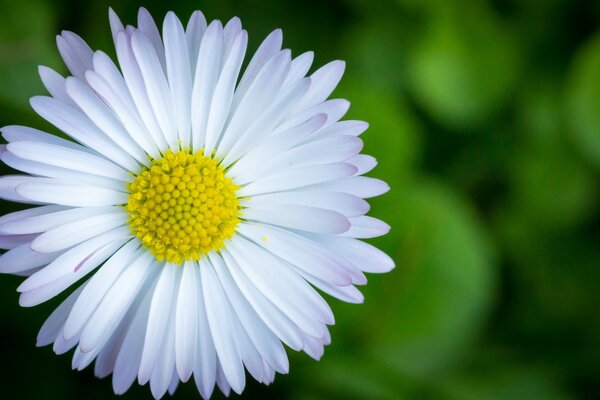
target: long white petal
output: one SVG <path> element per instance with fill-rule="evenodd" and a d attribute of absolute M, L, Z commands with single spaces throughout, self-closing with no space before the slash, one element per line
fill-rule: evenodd
<path fill-rule="evenodd" d="M 133 261 L 143 255 L 138 250 L 140 246 L 139 242 L 135 240 L 131 240 L 110 258 L 94 275 L 90 280 L 86 288 L 81 294 L 71 311 L 65 324 L 63 333 L 66 339 L 70 339 L 83 329 L 85 325 L 102 300 L 116 281 L 120 275 L 129 265 Z"/>
<path fill-rule="evenodd" d="M 35 202 L 46 203 L 50 203 L 76 207 L 96 207 L 123 204 L 127 202 L 127 194 L 98 186 L 87 184 L 80 184 L 47 178 L 30 178 L 17 185 L 15 189 L 17 193 L 25 199 Z"/>
<path fill-rule="evenodd" d="M 117 144 L 131 156 L 141 163 L 147 163 L 147 159 L 141 147 L 132 139 L 130 135 L 104 102 L 92 90 L 89 85 L 78 79 L 74 78 L 68 78 L 66 82 L 66 89 L 68 94 L 78 106 L 94 124 L 104 132 L 113 142 Z"/>
<path fill-rule="evenodd" d="M 153 112 L 140 68 L 135 58 L 131 44 L 131 40 L 132 30 L 125 32 L 119 32 L 117 35 L 116 49 L 120 67 L 123 72 L 123 76 L 139 113 L 140 117 L 158 148 L 164 150 L 167 146 L 167 141 L 161 131 Z"/>
<path fill-rule="evenodd" d="M 304 167 L 292 168 L 287 169 L 281 172 L 276 172 L 269 176 L 251 183 L 245 186 L 238 191 L 238 196 L 242 197 L 288 190 L 305 187 L 320 183 L 334 181 L 354 175 L 357 169 L 350 164 L 340 163 L 339 164 L 321 165 Z"/>
<path fill-rule="evenodd" d="M 177 126 L 172 103 L 170 99 L 171 94 L 167 80 L 159 63 L 156 52 L 153 50 L 152 45 L 146 36 L 139 31 L 134 31 L 132 35 L 131 42 L 132 49 L 142 75 L 148 96 L 149 101 L 157 121 L 171 149 L 177 149 L 178 145 Z"/>
<path fill-rule="evenodd" d="M 238 260 L 226 248 L 222 254 L 230 272 L 240 290 L 251 305 L 264 322 L 277 336 L 281 341 L 296 351 L 301 350 L 303 342 L 302 337 L 302 332 L 298 326 L 285 314 L 278 308 L 252 283 L 239 266 Z M 243 258 L 240 262 L 244 262 Z"/>
<path fill-rule="evenodd" d="M 198 328 L 198 339 L 195 356 L 194 375 L 194 379 L 197 387 L 201 395 L 204 399 L 210 398 L 215 386 L 218 361 L 216 351 L 210 330 L 204 298 L 204 292 L 202 288 L 200 269 L 198 262 L 193 262 L 193 268 L 198 291 L 197 296 Z"/>
<path fill-rule="evenodd" d="M 138 165 L 132 157 L 128 155 L 125 151 L 112 141 L 82 113 L 70 106 L 52 98 L 40 96 L 35 96 L 30 101 L 31 105 L 38 114 L 61 130 L 81 143 L 96 150 L 107 158 L 127 169 L 133 171 L 137 171 Z"/>
<path fill-rule="evenodd" d="M 196 151 L 203 147 L 205 142 L 206 128 L 208 121 L 210 106 L 213 97 L 214 89 L 218 79 L 221 64 L 221 60 L 223 41 L 223 28 L 220 21 L 213 21 L 208 27 L 202 38 L 198 56 L 197 64 L 194 69 L 194 81 L 191 100 L 192 114 L 192 142 L 193 150 Z"/>
<path fill-rule="evenodd" d="M 153 263 L 152 256 L 148 253 L 144 253 L 136 260 L 123 272 L 104 298 L 86 325 L 81 335 L 80 346 L 83 351 L 90 351 L 96 348 L 99 344 L 103 343 L 114 330 L 125 314 L 148 278 L 153 275 L 153 271 L 151 267 Z"/>
<path fill-rule="evenodd" d="M 197 263 L 186 262 L 183 266 L 183 271 L 178 293 L 175 323 L 175 357 L 177 371 L 182 381 L 187 382 L 191 376 L 194 370 L 194 364 L 198 339 L 198 322 L 199 314 L 197 309 L 198 305 L 198 289 L 199 281 L 194 269 L 198 268 Z"/>
<path fill-rule="evenodd" d="M 328 234 L 338 234 L 348 231 L 351 225 L 348 219 L 343 215 L 335 211 L 307 206 L 271 203 L 269 204 L 256 204 L 242 211 L 242 217 L 247 220 L 261 222 L 299 230 Z"/>
<path fill-rule="evenodd" d="M 89 254 L 76 266 L 74 270 L 61 271 L 47 284 L 22 293 L 19 300 L 20 305 L 24 307 L 31 307 L 42 303 L 52 298 L 66 289 L 91 271 L 103 262 L 121 246 L 126 239 L 117 239 L 107 243 L 102 247 L 93 251 L 93 253 Z M 46 270 L 43 269 L 33 275 L 28 279 Z"/>
<path fill-rule="evenodd" d="M 241 393 L 245 385 L 245 375 L 241 357 L 235 341 L 233 326 L 230 320 L 231 316 L 226 312 L 230 306 L 226 303 L 228 301 L 225 295 L 212 266 L 205 258 L 200 261 L 200 269 L 207 315 L 211 333 L 218 356 L 228 382 L 236 393 Z"/>
<path fill-rule="evenodd" d="M 75 106 L 75 104 L 69 96 L 66 91 L 65 83 L 66 81 L 64 77 L 52 69 L 41 65 L 38 69 L 40 77 L 44 85 L 48 91 L 53 97 L 70 105 Z"/>
<path fill-rule="evenodd" d="M 121 192 L 125 191 L 125 186 L 124 182 L 92 174 L 79 171 L 75 169 L 69 169 L 50 165 L 34 161 L 26 160 L 17 156 L 10 152 L 6 151 L 0 154 L 0 159 L 7 165 L 22 172 L 41 177 L 50 178 L 54 178 L 61 181 L 66 181 L 72 183 L 79 183 L 98 186 L 115 190 Z M 28 201 L 19 201 L 23 203 Z"/>
<path fill-rule="evenodd" d="M 54 252 L 69 248 L 79 243 L 115 228 L 122 226 L 127 222 L 127 214 L 122 213 L 113 213 L 93 216 L 79 221 L 68 223 L 52 229 L 40 235 L 32 242 L 31 246 L 34 251 L 45 252 Z"/>
<path fill-rule="evenodd" d="M 168 262 L 162 269 L 152 300 L 146 333 L 144 341 L 144 347 L 138 377 L 139 384 L 144 384 L 149 381 L 152 375 L 152 371 L 159 357 L 162 342 L 165 337 L 168 322 L 173 300 L 173 294 L 179 285 L 180 279 L 180 275 L 179 266 Z"/>
<path fill-rule="evenodd" d="M 184 29 L 180 21 L 173 12 L 169 12 L 165 18 L 163 26 L 163 35 L 166 57 L 167 75 L 171 92 L 171 98 L 178 128 L 179 137 L 184 147 L 190 146 L 191 130 L 191 96 L 192 80 L 191 69 L 189 61 L 189 52 L 186 40 Z"/>
<path fill-rule="evenodd" d="M 157 56 L 161 66 L 164 71 L 166 69 L 165 52 L 159 30 L 154 20 L 151 15 L 145 7 L 140 7 L 138 14 L 138 27 L 141 32 L 148 38 Z"/>
<path fill-rule="evenodd" d="M 127 182 L 131 180 L 131 176 L 126 170 L 103 158 L 88 153 L 51 144 L 38 142 L 25 141 L 21 142 L 12 142 L 7 145 L 7 150 L 18 157 L 28 160 L 62 168 L 76 170 L 82 172 L 117 180 Z"/>
<path fill-rule="evenodd" d="M 347 217 L 353 217 L 363 215 L 369 210 L 369 204 L 364 200 L 359 197 L 345 193 L 310 190 L 300 190 L 296 191 L 291 191 L 266 194 L 254 196 L 247 200 L 242 199 L 241 204 L 245 207 L 251 208 L 254 205 L 259 205 L 263 207 L 267 207 L 272 204 L 286 204 L 306 206 L 335 211 Z"/>
<path fill-rule="evenodd" d="M 51 205 L 47 206 L 37 207 L 15 213 L 8 214 L 9 218 L 7 219 L 0 218 L 0 233 L 13 234 L 26 234 L 43 232 L 64 224 L 79 221 L 80 219 L 107 213 L 116 212 L 122 212 L 114 207 L 71 208 L 60 206 Z"/>
<path fill-rule="evenodd" d="M 42 326 L 38 335 L 36 344 L 39 348 L 50 344 L 54 342 L 60 333 L 67 318 L 74 304 L 77 300 L 80 294 L 87 285 L 83 284 L 72 293 L 51 313 Z"/>
<path fill-rule="evenodd" d="M 267 250 L 312 275 L 332 284 L 342 286 L 351 284 L 351 278 L 339 262 L 324 251 L 323 248 L 302 236 L 286 230 L 263 224 L 251 223 L 243 223 L 238 228 L 239 232 Z"/>
<path fill-rule="evenodd" d="M 206 19 L 201 11 L 196 10 L 191 16 L 186 27 L 186 37 L 189 53 L 190 67 L 193 72 L 197 64 L 198 55 L 202 38 L 207 27 L 207 23 Z"/>
<path fill-rule="evenodd" d="M 276 335 L 266 326 L 239 290 L 229 271 L 223 259 L 219 255 L 211 254 L 210 258 L 224 290 L 241 323 L 261 356 L 274 368 L 279 372 L 287 373 L 289 368 L 287 356 L 284 349 Z"/>
<path fill-rule="evenodd" d="M 77 77 L 82 78 L 87 70 L 91 69 L 92 65 L 92 56 L 93 52 L 84 40 L 73 32 L 64 31 L 56 38 L 58 49 L 65 63 L 72 74 Z"/>
<path fill-rule="evenodd" d="M 231 51 L 224 64 L 222 69 L 214 91 L 207 122 L 204 155 L 210 155 L 215 148 L 220 137 L 228 116 L 230 113 L 230 108 L 234 93 L 235 87 L 246 49 L 248 38 L 246 31 L 241 31 L 235 38 L 233 42 Z"/>
<path fill-rule="evenodd" d="M 369 216 L 360 216 L 358 217 L 350 218 L 351 225 L 350 229 L 342 234 L 342 236 L 357 238 L 372 238 L 384 235 L 388 233 L 391 227 L 385 222 Z"/>

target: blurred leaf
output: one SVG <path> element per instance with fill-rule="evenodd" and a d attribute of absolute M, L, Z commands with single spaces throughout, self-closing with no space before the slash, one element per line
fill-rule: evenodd
<path fill-rule="evenodd" d="M 475 126 L 484 122 L 506 102 L 519 74 L 519 50 L 516 39 L 509 28 L 501 23 L 486 7 L 474 5 L 470 3 L 436 8 L 437 12 L 428 21 L 428 30 L 419 42 L 417 42 L 409 59 L 409 69 L 413 93 L 417 101 L 436 119 L 444 125 L 455 128 Z"/>
<path fill-rule="evenodd" d="M 600 166 L 600 34 L 596 36 L 580 50 L 571 68 L 567 87 L 566 108 L 573 138 L 581 150 L 596 166 Z"/>
<path fill-rule="evenodd" d="M 370 175 L 386 180 L 394 190 L 400 186 L 407 176 L 411 174 L 420 155 L 421 136 L 420 127 L 407 107 L 395 93 L 387 88 L 372 86 L 366 81 L 349 72 L 333 95 L 351 100 L 352 105 L 349 112 L 344 119 L 356 119 L 365 121 L 369 123 L 369 128 L 361 137 L 365 142 L 364 153 L 374 156 L 378 161 L 378 165 Z"/>
<path fill-rule="evenodd" d="M 507 363 L 494 359 L 485 359 L 485 362 L 448 378 L 439 385 L 443 387 L 442 394 L 436 398 L 448 400 L 477 400 L 481 399 L 492 400 L 530 400 L 534 399 L 553 400 L 562 400 L 570 398 L 553 376 L 542 368 L 514 363 Z"/>
<path fill-rule="evenodd" d="M 401 200 L 396 202 L 395 214 L 391 216 L 396 235 L 400 236 L 401 246 L 396 251 L 397 270 L 380 285 L 377 299 L 369 307 L 372 322 L 369 327 L 374 345 L 374 356 L 396 370 L 410 375 L 424 376 L 447 369 L 456 362 L 466 347 L 474 338 L 485 319 L 494 295 L 494 258 L 485 232 L 468 204 L 461 198 L 442 185 L 421 183 L 411 185 L 411 190 L 398 196 Z"/>
<path fill-rule="evenodd" d="M 54 16 L 47 2 L 42 0 L 33 0 L 31 1 L 17 1 L 4 4 L 2 8 L 2 24 L 0 24 L 0 101 L 15 107 L 29 109 L 29 98 L 44 91 L 43 86 L 38 76 L 37 65 L 48 65 L 54 67 L 60 65 L 58 52 L 55 47 L 54 40 L 56 29 L 54 21 Z"/>

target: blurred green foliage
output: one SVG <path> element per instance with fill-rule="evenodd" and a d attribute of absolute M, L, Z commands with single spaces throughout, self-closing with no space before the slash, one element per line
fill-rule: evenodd
<path fill-rule="evenodd" d="M 178 0 L 168 2 L 123 0 L 111 4 L 127 22 L 134 23 L 137 6 L 146 5 L 158 20 L 170 9 L 184 19 L 198 7 L 211 19 L 239 16 L 249 32 L 251 50 L 274 28 L 283 27 L 285 42 L 296 54 L 315 49 L 317 65 L 336 58 L 348 60 L 347 75 L 334 95 L 352 100 L 349 117 L 369 121 L 371 126 L 364 136 L 366 152 L 377 157 L 380 164 L 371 175 L 389 181 L 392 191 L 372 201 L 372 214 L 391 223 L 392 233 L 372 241 L 394 257 L 398 267 L 386 276 L 371 276 L 363 306 L 331 301 L 338 322 L 332 329 L 333 342 L 319 364 L 299 354 L 291 354 L 291 374 L 278 377 L 270 389 L 250 382 L 245 398 L 331 399 L 588 399 L 600 397 L 600 211 L 598 193 L 600 176 L 600 2 L 577 0 L 389 0 L 284 1 Z M 68 0 L 0 1 L 0 123 L 48 127 L 29 109 L 28 98 L 43 91 L 35 70 L 40 63 L 63 71 L 52 37 L 64 28 L 80 33 L 94 47 L 112 51 L 107 17 L 108 2 Z M 36 332 L 57 301 L 29 310 L 19 309 L 15 290 L 20 278 L 4 277 L 0 280 L 3 398 L 98 399 L 112 396 L 109 380 L 97 381 L 91 372 L 71 372 L 69 357 L 34 348 Z M 181 386 L 175 398 L 197 398 L 193 383 Z M 124 398 L 149 398 L 148 389 L 135 387 Z"/>

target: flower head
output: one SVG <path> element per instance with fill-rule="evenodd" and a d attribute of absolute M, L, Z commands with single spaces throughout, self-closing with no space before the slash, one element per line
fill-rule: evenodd
<path fill-rule="evenodd" d="M 319 360 L 330 338 L 327 326 L 335 323 L 331 310 L 315 288 L 341 300 L 358 303 L 364 299 L 355 286 L 367 283 L 363 272 L 386 272 L 394 267 L 390 257 L 359 239 L 385 235 L 388 225 L 365 215 L 370 206 L 364 199 L 384 193 L 389 187 L 379 180 L 362 176 L 377 164 L 372 157 L 360 154 L 362 142 L 358 137 L 368 126 L 362 121 L 340 121 L 350 105 L 346 100 L 327 100 L 343 74 L 344 62 L 334 61 L 306 77 L 314 56 L 309 52 L 292 59 L 290 51 L 281 49 L 282 35 L 278 29 L 265 39 L 238 80 L 247 45 L 247 34 L 238 19 L 207 24 L 203 14 L 195 11 L 185 29 L 173 12 L 166 16 L 161 33 L 145 8 L 140 10 L 137 28 L 123 25 L 111 9 L 110 20 L 119 66 L 101 51 L 94 52 L 79 36 L 67 31 L 57 37 L 58 48 L 72 76 L 66 78 L 43 66 L 39 73 L 51 97 L 34 97 L 30 102 L 37 113 L 68 136 L 69 140 L 31 128 L 12 125 L 1 130 L 8 144 L 0 149 L 2 162 L 25 174 L 0 177 L 0 198 L 37 206 L 0 217 L 0 246 L 8 250 L 0 258 L 0 272 L 27 276 L 19 289 L 21 306 L 35 306 L 69 290 L 70 294 L 46 321 L 38 337 L 38 346 L 52 344 L 59 355 L 75 348 L 73 367 L 81 370 L 95 361 L 95 372 L 100 378 L 112 374 L 115 393 L 124 393 L 134 382 L 149 383 L 154 397 L 159 398 L 193 376 L 202 397 L 209 398 L 216 383 L 223 393 L 243 392 L 246 371 L 258 381 L 269 384 L 277 372 L 288 373 L 288 360 L 283 344 Z"/>

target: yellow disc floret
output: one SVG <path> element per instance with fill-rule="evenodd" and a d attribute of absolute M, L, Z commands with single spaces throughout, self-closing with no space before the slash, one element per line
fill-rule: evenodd
<path fill-rule="evenodd" d="M 142 243 L 157 259 L 179 264 L 188 260 L 197 260 L 211 251 L 216 251 L 224 246 L 224 240 L 231 238 L 239 221 L 239 202 L 235 192 L 239 189 L 226 175 L 224 168 L 218 165 L 217 161 L 199 151 L 194 154 L 184 150 L 175 152 L 167 150 L 162 158 L 154 160 L 149 168 L 145 168 L 128 186 L 130 193 L 125 209 L 129 214 L 128 222 L 132 233 L 138 237 Z"/>

